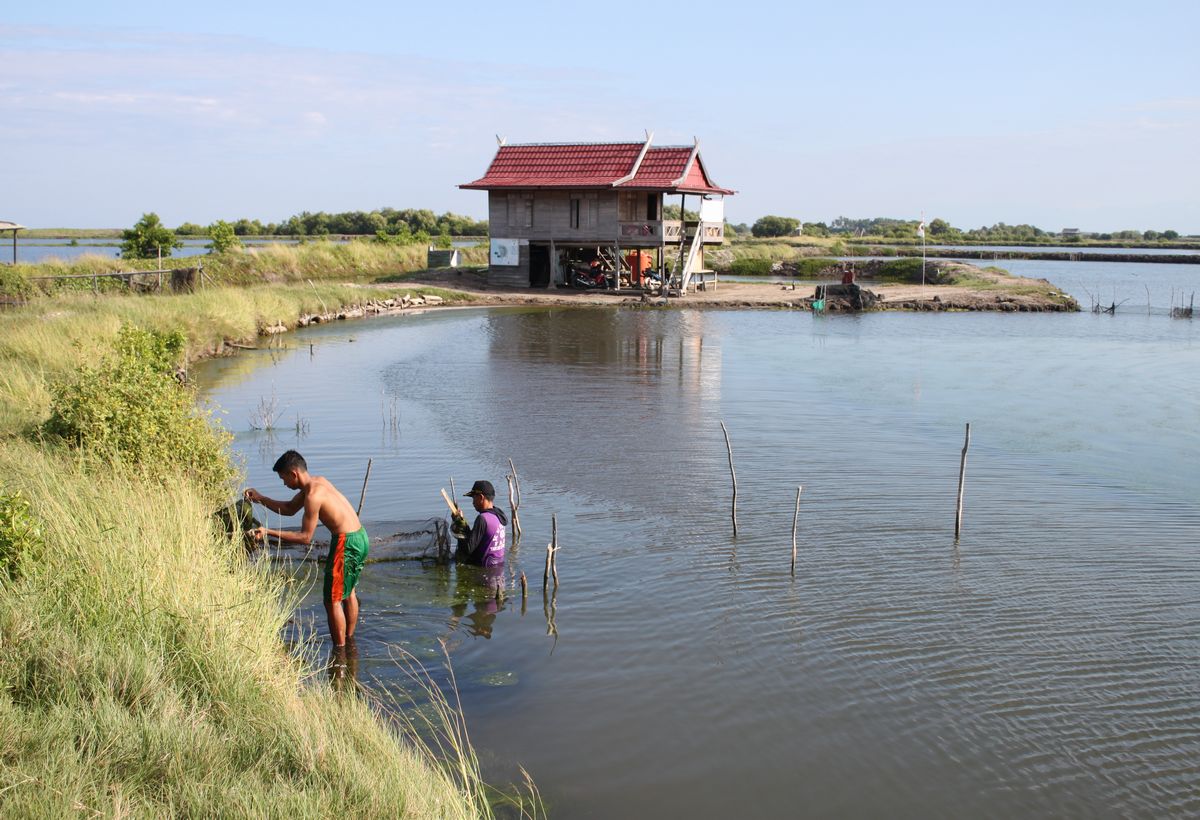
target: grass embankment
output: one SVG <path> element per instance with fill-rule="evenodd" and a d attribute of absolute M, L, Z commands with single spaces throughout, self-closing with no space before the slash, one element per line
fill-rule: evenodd
<path fill-rule="evenodd" d="M 55 439 L 42 424 L 53 406 L 70 405 L 73 424 L 93 405 L 92 425 L 139 426 L 149 440 L 177 440 L 161 431 L 179 417 L 141 404 L 145 391 L 129 389 L 125 365 L 96 368 L 96 362 L 127 337 L 121 325 L 182 332 L 193 355 L 222 338 L 253 338 L 261 325 L 361 300 L 362 288 L 307 283 L 302 287 L 219 288 L 181 296 L 50 296 L 0 314 L 0 797 L 6 814 L 25 816 L 99 815 L 472 817 L 492 814 L 469 747 L 451 744 L 462 755 L 441 762 L 361 698 L 337 692 L 313 676 L 311 647 L 285 648 L 280 633 L 294 606 L 282 577 L 246 560 L 240 545 L 215 529 L 211 510 L 234 488 L 164 459 L 140 463 L 119 450 L 88 447 L 89 439 Z M 95 390 L 96 374 L 115 381 L 112 391 Z"/>
<path fill-rule="evenodd" d="M 168 269 L 201 266 L 210 279 L 220 284 L 239 285 L 336 279 L 343 281 L 367 281 L 382 278 L 394 278 L 424 269 L 426 265 L 425 245 L 395 245 L 364 241 L 340 243 L 318 241 L 297 245 L 272 244 L 218 254 L 163 258 L 163 267 Z M 84 254 L 70 259 L 53 258 L 37 263 L 23 263 L 12 266 L 0 266 L 0 294 L 25 297 L 71 290 L 93 290 L 92 279 L 45 281 L 34 277 L 71 275 L 75 276 L 158 269 L 158 259 L 122 259 L 99 254 Z M 487 264 L 487 247 L 459 248 L 464 265 Z M 122 292 L 128 288 L 121 279 L 100 280 L 100 288 L 107 292 Z"/>

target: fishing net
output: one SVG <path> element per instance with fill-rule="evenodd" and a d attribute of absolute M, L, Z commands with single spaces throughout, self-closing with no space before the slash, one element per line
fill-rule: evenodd
<path fill-rule="evenodd" d="M 367 563 L 408 560 L 426 560 L 449 561 L 453 547 L 448 522 L 441 518 L 384 521 L 367 521 L 370 544 Z M 278 547 L 272 542 L 270 551 L 274 557 L 293 560 L 323 561 L 328 551 L 328 541 L 322 537 L 310 545 L 283 545 Z"/>

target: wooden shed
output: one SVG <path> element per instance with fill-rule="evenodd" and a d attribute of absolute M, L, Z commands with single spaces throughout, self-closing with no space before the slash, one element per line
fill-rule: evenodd
<path fill-rule="evenodd" d="M 570 283 L 573 271 L 586 268 L 605 270 L 612 287 L 638 286 L 646 275 L 661 276 L 667 270 L 684 293 L 704 274 L 704 246 L 721 244 L 724 238 L 724 197 L 736 192 L 714 184 L 700 155 L 699 145 L 652 146 L 652 133 L 643 142 L 501 144 L 484 176 L 460 188 L 488 191 L 490 240 L 488 283 L 506 286 L 543 288 Z M 700 219 L 665 220 L 662 215 L 667 196 L 678 196 L 681 217 L 692 209 Z"/>

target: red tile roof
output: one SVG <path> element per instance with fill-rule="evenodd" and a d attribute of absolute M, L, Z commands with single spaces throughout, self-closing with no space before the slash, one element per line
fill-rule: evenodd
<path fill-rule="evenodd" d="M 658 190 L 672 192 L 730 194 L 735 192 L 715 186 L 707 176 L 698 153 L 693 146 L 672 146 L 652 147 L 648 143 L 593 143 L 501 145 L 483 178 L 459 186 L 465 189 L 542 188 L 599 188 L 622 187 Z"/>

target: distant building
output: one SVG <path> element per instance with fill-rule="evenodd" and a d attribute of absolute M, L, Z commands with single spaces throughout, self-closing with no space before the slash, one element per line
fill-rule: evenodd
<path fill-rule="evenodd" d="M 12 236 L 12 263 L 14 266 L 17 262 L 17 232 L 26 228 L 22 225 L 13 222 L 0 220 L 0 233 L 7 232 L 11 232 Z"/>
<path fill-rule="evenodd" d="M 501 144 L 484 177 L 458 187 L 488 192 L 490 237 L 488 283 L 519 287 L 548 287 L 568 281 L 573 270 L 591 267 L 611 272 L 620 268 L 617 284 L 638 283 L 644 268 L 661 272 L 667 259 L 685 256 L 679 280 L 685 290 L 703 270 L 704 245 L 720 244 L 724 237 L 724 197 L 736 192 L 714 184 L 700 155 L 698 143 L 691 146 L 653 146 L 651 133 L 644 142 Z M 681 217 L 690 209 L 699 213 L 699 221 L 663 220 L 664 197 L 678 194 Z"/>
<path fill-rule="evenodd" d="M 1061 232 L 1061 237 L 1065 239 L 1068 238 L 1078 238 L 1082 236 L 1080 229 L 1076 228 L 1064 228 Z"/>

